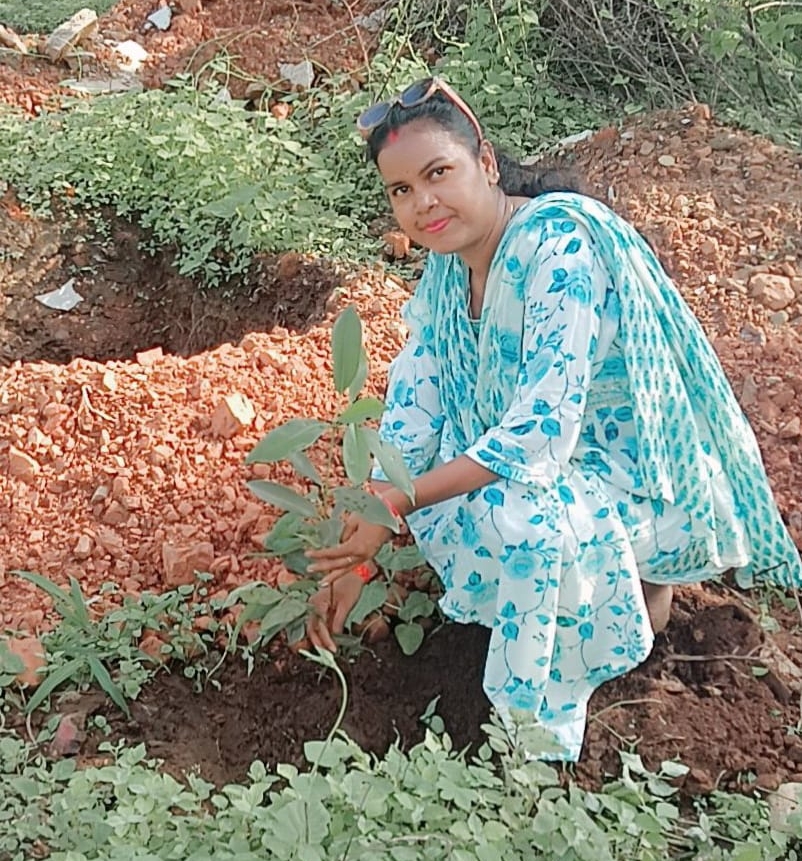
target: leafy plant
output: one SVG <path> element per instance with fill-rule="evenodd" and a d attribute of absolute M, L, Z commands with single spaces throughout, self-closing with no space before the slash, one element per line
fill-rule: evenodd
<path fill-rule="evenodd" d="M 0 21 L 20 32 L 33 33 L 48 33 L 83 8 L 89 8 L 101 15 L 114 5 L 114 0 L 63 0 L 5 0 L 0 6 Z"/>
<path fill-rule="evenodd" d="M 377 398 L 360 396 L 368 375 L 368 359 L 363 343 L 361 322 L 355 308 L 349 307 L 338 316 L 332 330 L 333 387 L 343 397 L 343 407 L 336 419 L 293 418 L 268 433 L 247 456 L 246 463 L 272 464 L 286 459 L 310 489 L 304 494 L 283 484 L 261 479 L 247 483 L 256 497 L 284 511 L 263 543 L 269 555 L 281 558 L 288 569 L 307 578 L 309 562 L 305 554 L 308 549 L 331 546 L 339 542 L 345 512 L 357 512 L 370 521 L 397 532 L 399 524 L 383 502 L 365 488 L 374 458 L 392 483 L 414 499 L 413 484 L 399 451 L 381 439 L 370 423 L 380 418 L 385 405 Z M 299 604 L 281 603 L 275 595 L 261 588 L 242 614 L 248 621 L 258 616 L 269 633 L 289 625 L 290 639 L 302 637 L 304 617 Z M 436 606 L 427 595 L 413 591 L 397 609 L 399 623 L 393 631 L 404 652 L 411 655 L 420 646 L 424 633 L 418 619 L 433 615 Z M 349 616 L 348 624 L 358 624 L 387 603 L 389 581 L 376 581 L 364 588 L 359 602 Z M 389 541 L 376 556 L 376 564 L 387 573 L 422 565 L 422 558 L 415 547 L 395 549 Z M 306 452 L 321 441 L 327 445 L 324 455 L 325 468 L 320 472 Z M 337 484 L 333 474 L 340 453 L 348 484 Z"/>

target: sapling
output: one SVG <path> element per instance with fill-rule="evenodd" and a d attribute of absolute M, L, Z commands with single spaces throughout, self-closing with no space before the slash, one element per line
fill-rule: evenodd
<path fill-rule="evenodd" d="M 246 457 L 246 464 L 289 462 L 308 488 L 304 494 L 279 482 L 253 479 L 247 485 L 258 498 L 284 511 L 263 541 L 267 555 L 280 558 L 289 570 L 304 578 L 298 588 L 312 580 L 305 551 L 338 544 L 346 512 L 356 512 L 369 521 L 398 532 L 398 521 L 381 499 L 365 488 L 374 462 L 378 462 L 390 482 L 414 499 L 413 482 L 398 449 L 383 440 L 370 424 L 381 418 L 385 404 L 374 396 L 361 396 L 370 369 L 363 342 L 361 321 L 353 305 L 338 315 L 332 330 L 332 356 L 334 387 L 342 399 L 342 408 L 335 419 L 293 418 L 269 432 Z M 367 584 L 346 623 L 359 623 L 386 603 L 390 577 Z M 375 560 L 380 570 L 388 573 L 420 566 L 424 562 L 416 547 L 394 549 L 390 541 L 378 553 Z M 395 628 L 398 642 L 406 653 L 415 652 L 423 638 L 423 629 L 403 607 L 398 611 L 403 623 Z M 416 618 L 434 613 L 435 604 L 418 593 L 411 593 Z M 325 443 L 324 467 L 319 470 L 305 452 L 319 442 Z M 339 451 L 347 482 L 339 483 L 335 474 Z M 304 632 L 296 617 L 289 638 L 300 638 Z"/>

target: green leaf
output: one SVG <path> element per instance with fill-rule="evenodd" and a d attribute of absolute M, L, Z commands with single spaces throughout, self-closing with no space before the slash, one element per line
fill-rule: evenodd
<path fill-rule="evenodd" d="M 301 451 L 297 451 L 288 455 L 287 458 L 299 475 L 319 486 L 323 486 L 323 480 L 318 471 L 308 456 Z"/>
<path fill-rule="evenodd" d="M 383 606 L 387 598 L 387 594 L 388 590 L 386 584 L 381 580 L 374 580 L 363 587 L 358 600 L 346 619 L 345 627 L 348 628 L 353 624 L 357 624 L 361 622 L 369 615 Z"/>
<path fill-rule="evenodd" d="M 21 571 L 15 571 L 14 574 L 38 587 L 50 596 L 54 603 L 56 611 L 64 618 L 76 623 L 77 622 L 69 593 L 59 587 L 47 578 L 35 572 Z"/>
<path fill-rule="evenodd" d="M 94 678 L 100 687 L 127 716 L 130 716 L 129 707 L 120 689 L 113 681 L 107 669 L 97 657 L 91 656 L 88 659 L 89 668 Z"/>
<path fill-rule="evenodd" d="M 341 424 L 358 424 L 368 420 L 378 420 L 384 411 L 385 407 L 384 403 L 376 397 L 366 397 L 355 401 L 348 406 L 341 414 L 336 421 Z"/>
<path fill-rule="evenodd" d="M 78 582 L 74 577 L 70 576 L 69 579 L 70 587 L 69 591 L 76 621 L 79 623 L 84 630 L 91 630 L 93 626 L 84 597 Z"/>
<path fill-rule="evenodd" d="M 396 532 L 398 531 L 398 524 L 395 518 L 380 499 L 366 491 L 356 488 L 341 488 L 334 489 L 333 495 L 337 503 L 347 511 L 357 513 L 372 523 L 383 526 Z"/>
<path fill-rule="evenodd" d="M 29 713 L 33 711 L 46 701 L 52 692 L 65 682 L 81 674 L 86 665 L 85 658 L 75 658 L 47 673 L 44 680 L 26 704 L 25 711 Z"/>
<path fill-rule="evenodd" d="M 360 353 L 360 357 L 358 367 L 354 378 L 349 387 L 349 399 L 354 402 L 362 390 L 369 373 L 369 364 L 367 352 L 363 347 Z"/>
<path fill-rule="evenodd" d="M 281 509 L 307 517 L 313 518 L 317 516 L 317 511 L 313 503 L 293 490 L 278 483 L 262 480 L 247 481 L 247 486 L 257 498 Z"/>
<path fill-rule="evenodd" d="M 421 617 L 429 617 L 434 611 L 435 605 L 425 593 L 418 591 L 413 591 L 407 597 L 400 609 L 398 615 L 399 619 L 405 622 L 410 622 L 416 618 Z"/>
<path fill-rule="evenodd" d="M 414 503 L 414 489 L 411 477 L 400 452 L 392 445 L 383 441 L 375 430 L 364 427 L 363 431 L 367 438 L 370 451 L 378 461 L 389 481 L 408 496 L 410 500 Z"/>
<path fill-rule="evenodd" d="M 419 624 L 413 623 L 404 623 L 396 625 L 394 629 L 395 636 L 402 650 L 405 655 L 413 655 L 420 647 L 424 638 L 424 630 Z"/>
<path fill-rule="evenodd" d="M 332 352 L 334 383 L 337 392 L 344 392 L 354 381 L 358 373 L 362 347 L 362 329 L 361 322 L 354 306 L 349 306 L 339 315 L 334 324 L 332 335 Z"/>
<path fill-rule="evenodd" d="M 356 485 L 362 485 L 368 478 L 371 471 L 371 460 L 367 441 L 362 428 L 356 425 L 350 425 L 346 428 L 343 438 L 343 462 L 349 480 Z"/>
<path fill-rule="evenodd" d="M 329 423 L 313 419 L 292 419 L 267 434 L 247 456 L 245 460 L 246 464 L 257 463 L 271 463 L 283 459 L 296 452 L 302 451 L 316 442 L 330 427 Z"/>

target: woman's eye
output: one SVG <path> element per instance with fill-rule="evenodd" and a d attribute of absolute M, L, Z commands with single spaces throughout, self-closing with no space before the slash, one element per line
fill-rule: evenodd
<path fill-rule="evenodd" d="M 432 172 L 432 176 L 436 177 L 440 177 L 446 174 L 446 167 L 436 167 Z"/>
<path fill-rule="evenodd" d="M 408 191 L 408 186 L 398 186 L 393 189 L 391 193 L 393 197 L 400 196 L 404 194 Z"/>

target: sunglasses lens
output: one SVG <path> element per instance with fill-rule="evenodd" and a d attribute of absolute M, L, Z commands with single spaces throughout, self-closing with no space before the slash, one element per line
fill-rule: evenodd
<path fill-rule="evenodd" d="M 360 115 L 358 121 L 358 125 L 361 129 L 368 130 L 372 129 L 381 124 L 386 118 L 390 109 L 390 103 L 386 102 L 381 102 L 371 106 Z"/>
<path fill-rule="evenodd" d="M 412 107 L 424 101 L 430 94 L 432 82 L 432 78 L 427 78 L 412 84 L 399 95 L 398 100 L 402 107 L 407 108 Z"/>

